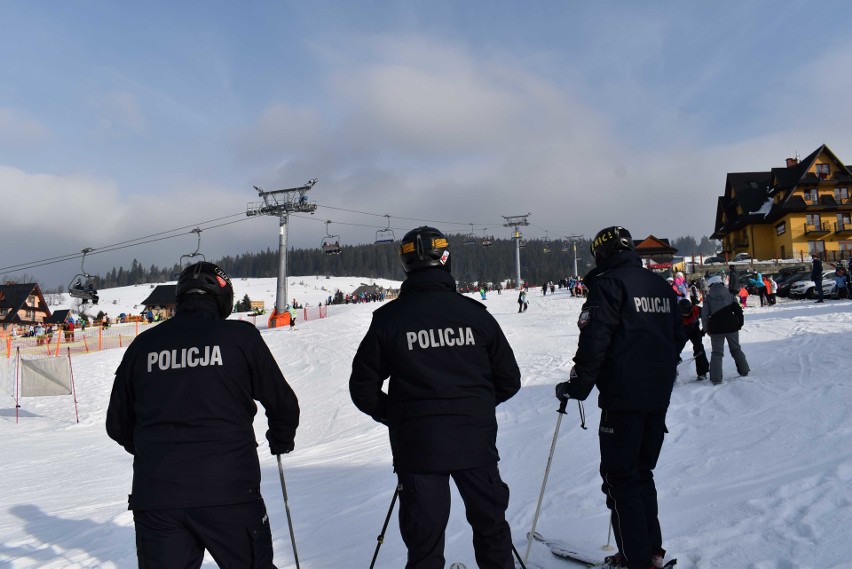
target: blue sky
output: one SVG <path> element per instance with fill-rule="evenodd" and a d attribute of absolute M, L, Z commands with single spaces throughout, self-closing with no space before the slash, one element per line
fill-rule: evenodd
<path fill-rule="evenodd" d="M 727 172 L 769 170 L 797 153 L 804 157 L 824 142 L 845 162 L 852 163 L 850 88 L 852 6 L 844 2 L 507 2 L 127 2 L 1 1 L 0 6 L 0 192 L 5 209 L 4 232 L 27 238 L 3 250 L 0 268 L 95 248 L 85 268 L 94 273 L 138 260 L 144 265 L 169 265 L 196 248 L 196 236 L 185 230 L 173 239 L 99 254 L 106 246 L 231 215 L 242 221 L 222 227 L 203 227 L 201 251 L 209 258 L 277 247 L 277 219 L 238 217 L 256 197 L 252 185 L 273 190 L 319 180 L 308 196 L 319 205 L 316 215 L 291 219 L 290 240 L 297 247 L 319 246 L 328 219 L 345 243 L 370 243 L 389 215 L 397 236 L 424 220 L 446 231 L 508 235 L 501 216 L 531 213 L 528 238 L 581 234 L 591 238 L 603 226 L 622 223 L 638 237 L 709 236 Z M 79 269 L 78 259 L 24 270 L 54 286 Z"/>

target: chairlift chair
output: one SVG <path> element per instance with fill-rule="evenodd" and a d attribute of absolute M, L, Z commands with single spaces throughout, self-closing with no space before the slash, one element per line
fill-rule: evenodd
<path fill-rule="evenodd" d="M 551 251 L 550 246 L 550 240 L 548 236 L 548 232 L 546 232 L 546 236 L 543 240 L 543 253 L 548 255 Z"/>
<path fill-rule="evenodd" d="M 493 236 L 484 236 L 480 243 L 482 247 L 486 247 L 487 248 L 492 246 L 493 244 Z"/>
<path fill-rule="evenodd" d="M 463 245 L 467 246 L 472 245 L 477 245 L 477 239 L 473 232 L 473 224 L 469 224 L 471 225 L 471 232 L 465 235 L 463 239 Z"/>
<path fill-rule="evenodd" d="M 183 255 L 180 257 L 178 265 L 180 270 L 179 272 L 183 270 L 186 266 L 190 265 L 197 261 L 193 261 L 196 257 L 200 257 L 202 261 L 206 262 L 206 258 L 203 254 L 199 253 L 201 240 L 201 232 L 202 230 L 198 227 L 197 227 L 190 232 L 192 233 L 196 233 L 197 237 L 197 247 L 193 253 Z M 188 259 L 186 265 L 184 265 L 184 259 Z"/>
<path fill-rule="evenodd" d="M 376 231 L 375 244 L 387 244 L 392 243 L 396 240 L 394 234 L 390 226 L 390 214 L 384 214 L 387 219 L 387 227 Z"/>
<path fill-rule="evenodd" d="M 92 276 L 85 272 L 84 265 L 86 255 L 95 249 L 91 248 L 86 248 L 82 250 L 81 271 L 70 280 L 68 287 L 69 295 L 74 298 L 80 298 L 84 304 L 90 301 L 94 304 L 98 303 L 99 297 L 94 285 L 94 280 Z"/>
<path fill-rule="evenodd" d="M 326 234 L 321 243 L 321 250 L 327 255 L 339 255 L 342 250 L 340 244 L 340 235 L 331 235 L 328 230 L 328 227 L 331 221 L 326 221 Z"/>

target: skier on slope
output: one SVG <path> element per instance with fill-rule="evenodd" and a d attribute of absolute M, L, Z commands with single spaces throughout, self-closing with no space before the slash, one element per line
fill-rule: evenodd
<path fill-rule="evenodd" d="M 597 265 L 584 279 L 589 291 L 578 321 L 580 336 L 569 381 L 556 385 L 556 398 L 585 400 L 595 385 L 599 391 L 598 405 L 602 409 L 599 432 L 601 458 L 600 471 L 618 550 L 615 555 L 606 557 L 604 568 L 648 569 L 663 566 L 664 555 L 653 474 L 666 432 L 665 418 L 676 374 L 676 362 L 684 334 L 675 292 L 664 280 L 643 268 L 630 234 L 624 227 L 614 226 L 600 230 L 590 246 Z"/>
<path fill-rule="evenodd" d="M 512 397 L 520 389 L 520 374 L 514 354 L 498 323 L 481 303 L 458 293 L 450 269 L 450 253 L 445 236 L 438 230 L 424 225 L 409 232 L 401 239 L 400 254 L 406 276 L 397 299 L 374 311 L 372 322 L 354 357 L 349 385 L 353 402 L 361 411 L 388 426 L 394 466 L 400 486 L 400 532 L 409 552 L 406 569 L 430 569 L 444 566 L 444 535 L 450 512 L 449 477 L 453 479 L 464 502 L 468 520 L 472 528 L 476 560 L 480 569 L 513 569 L 511 531 L 505 517 L 510 489 L 501 479 L 498 467 L 496 406 Z M 389 378 L 387 394 L 381 386 Z"/>
<path fill-rule="evenodd" d="M 298 401 L 257 329 L 249 323 L 227 319 L 233 307 L 233 288 L 227 275 L 212 263 L 202 262 L 188 266 L 179 276 L 176 291 L 178 306 L 176 316 L 140 334 L 130 345 L 118 367 L 106 416 L 106 429 L 109 436 L 134 455 L 132 493 L 129 498 L 129 509 L 133 510 L 139 568 L 160 569 L 201 566 L 205 548 L 221 568 L 274 569 L 272 540 L 266 509 L 260 493 L 261 476 L 253 425 L 257 400 L 263 404 L 270 425 L 266 435 L 272 454 L 290 453 L 299 419 Z"/>

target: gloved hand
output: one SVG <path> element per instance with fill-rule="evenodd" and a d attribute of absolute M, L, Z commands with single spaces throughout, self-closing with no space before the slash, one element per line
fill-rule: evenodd
<path fill-rule="evenodd" d="M 269 445 L 271 454 L 275 455 L 286 454 L 294 450 L 294 440 L 289 441 L 277 442 L 270 441 Z"/>
<path fill-rule="evenodd" d="M 569 400 L 571 395 L 567 393 L 568 385 L 569 387 L 569 382 L 563 382 L 557 384 L 555 388 L 555 393 L 556 397 L 560 402 Z"/>
<path fill-rule="evenodd" d="M 569 380 L 565 382 L 560 383 L 556 385 L 555 392 L 556 397 L 561 401 L 566 401 L 571 398 L 570 391 L 571 386 L 572 382 L 577 378 L 577 374 L 574 366 L 572 366 L 569 375 Z"/>

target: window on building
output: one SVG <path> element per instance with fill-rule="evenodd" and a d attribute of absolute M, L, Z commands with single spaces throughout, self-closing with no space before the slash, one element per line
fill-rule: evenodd
<path fill-rule="evenodd" d="M 786 223 L 787 222 L 783 221 L 782 222 L 776 225 L 775 227 L 776 233 L 777 235 L 781 235 L 785 233 L 786 231 Z"/>
<path fill-rule="evenodd" d="M 26 311 L 26 317 L 28 320 L 32 320 L 33 319 L 35 315 L 35 311 L 31 309 L 28 308 Z"/>
<path fill-rule="evenodd" d="M 810 189 L 805 189 L 805 194 L 804 199 L 809 202 L 816 203 L 818 199 L 818 193 L 816 188 L 812 188 Z"/>
<path fill-rule="evenodd" d="M 825 245 L 824 241 L 808 241 L 808 251 L 810 255 L 818 255 L 822 256 L 825 252 Z"/>
<path fill-rule="evenodd" d="M 830 174 L 830 168 L 828 164 L 816 164 L 816 174 L 818 178 L 823 179 L 827 179 Z"/>
<path fill-rule="evenodd" d="M 847 203 L 849 196 L 848 187 L 840 187 L 835 189 L 835 200 L 839 203 Z"/>
<path fill-rule="evenodd" d="M 840 241 L 838 242 L 840 251 L 848 251 L 846 252 L 852 251 L 852 240 L 843 240 L 845 241 Z"/>
<path fill-rule="evenodd" d="M 850 225 L 850 213 L 838 213 L 837 215 L 836 213 L 837 221 L 838 225 Z"/>
<path fill-rule="evenodd" d="M 806 223 L 807 225 L 820 226 L 820 214 L 807 214 L 806 217 Z"/>

